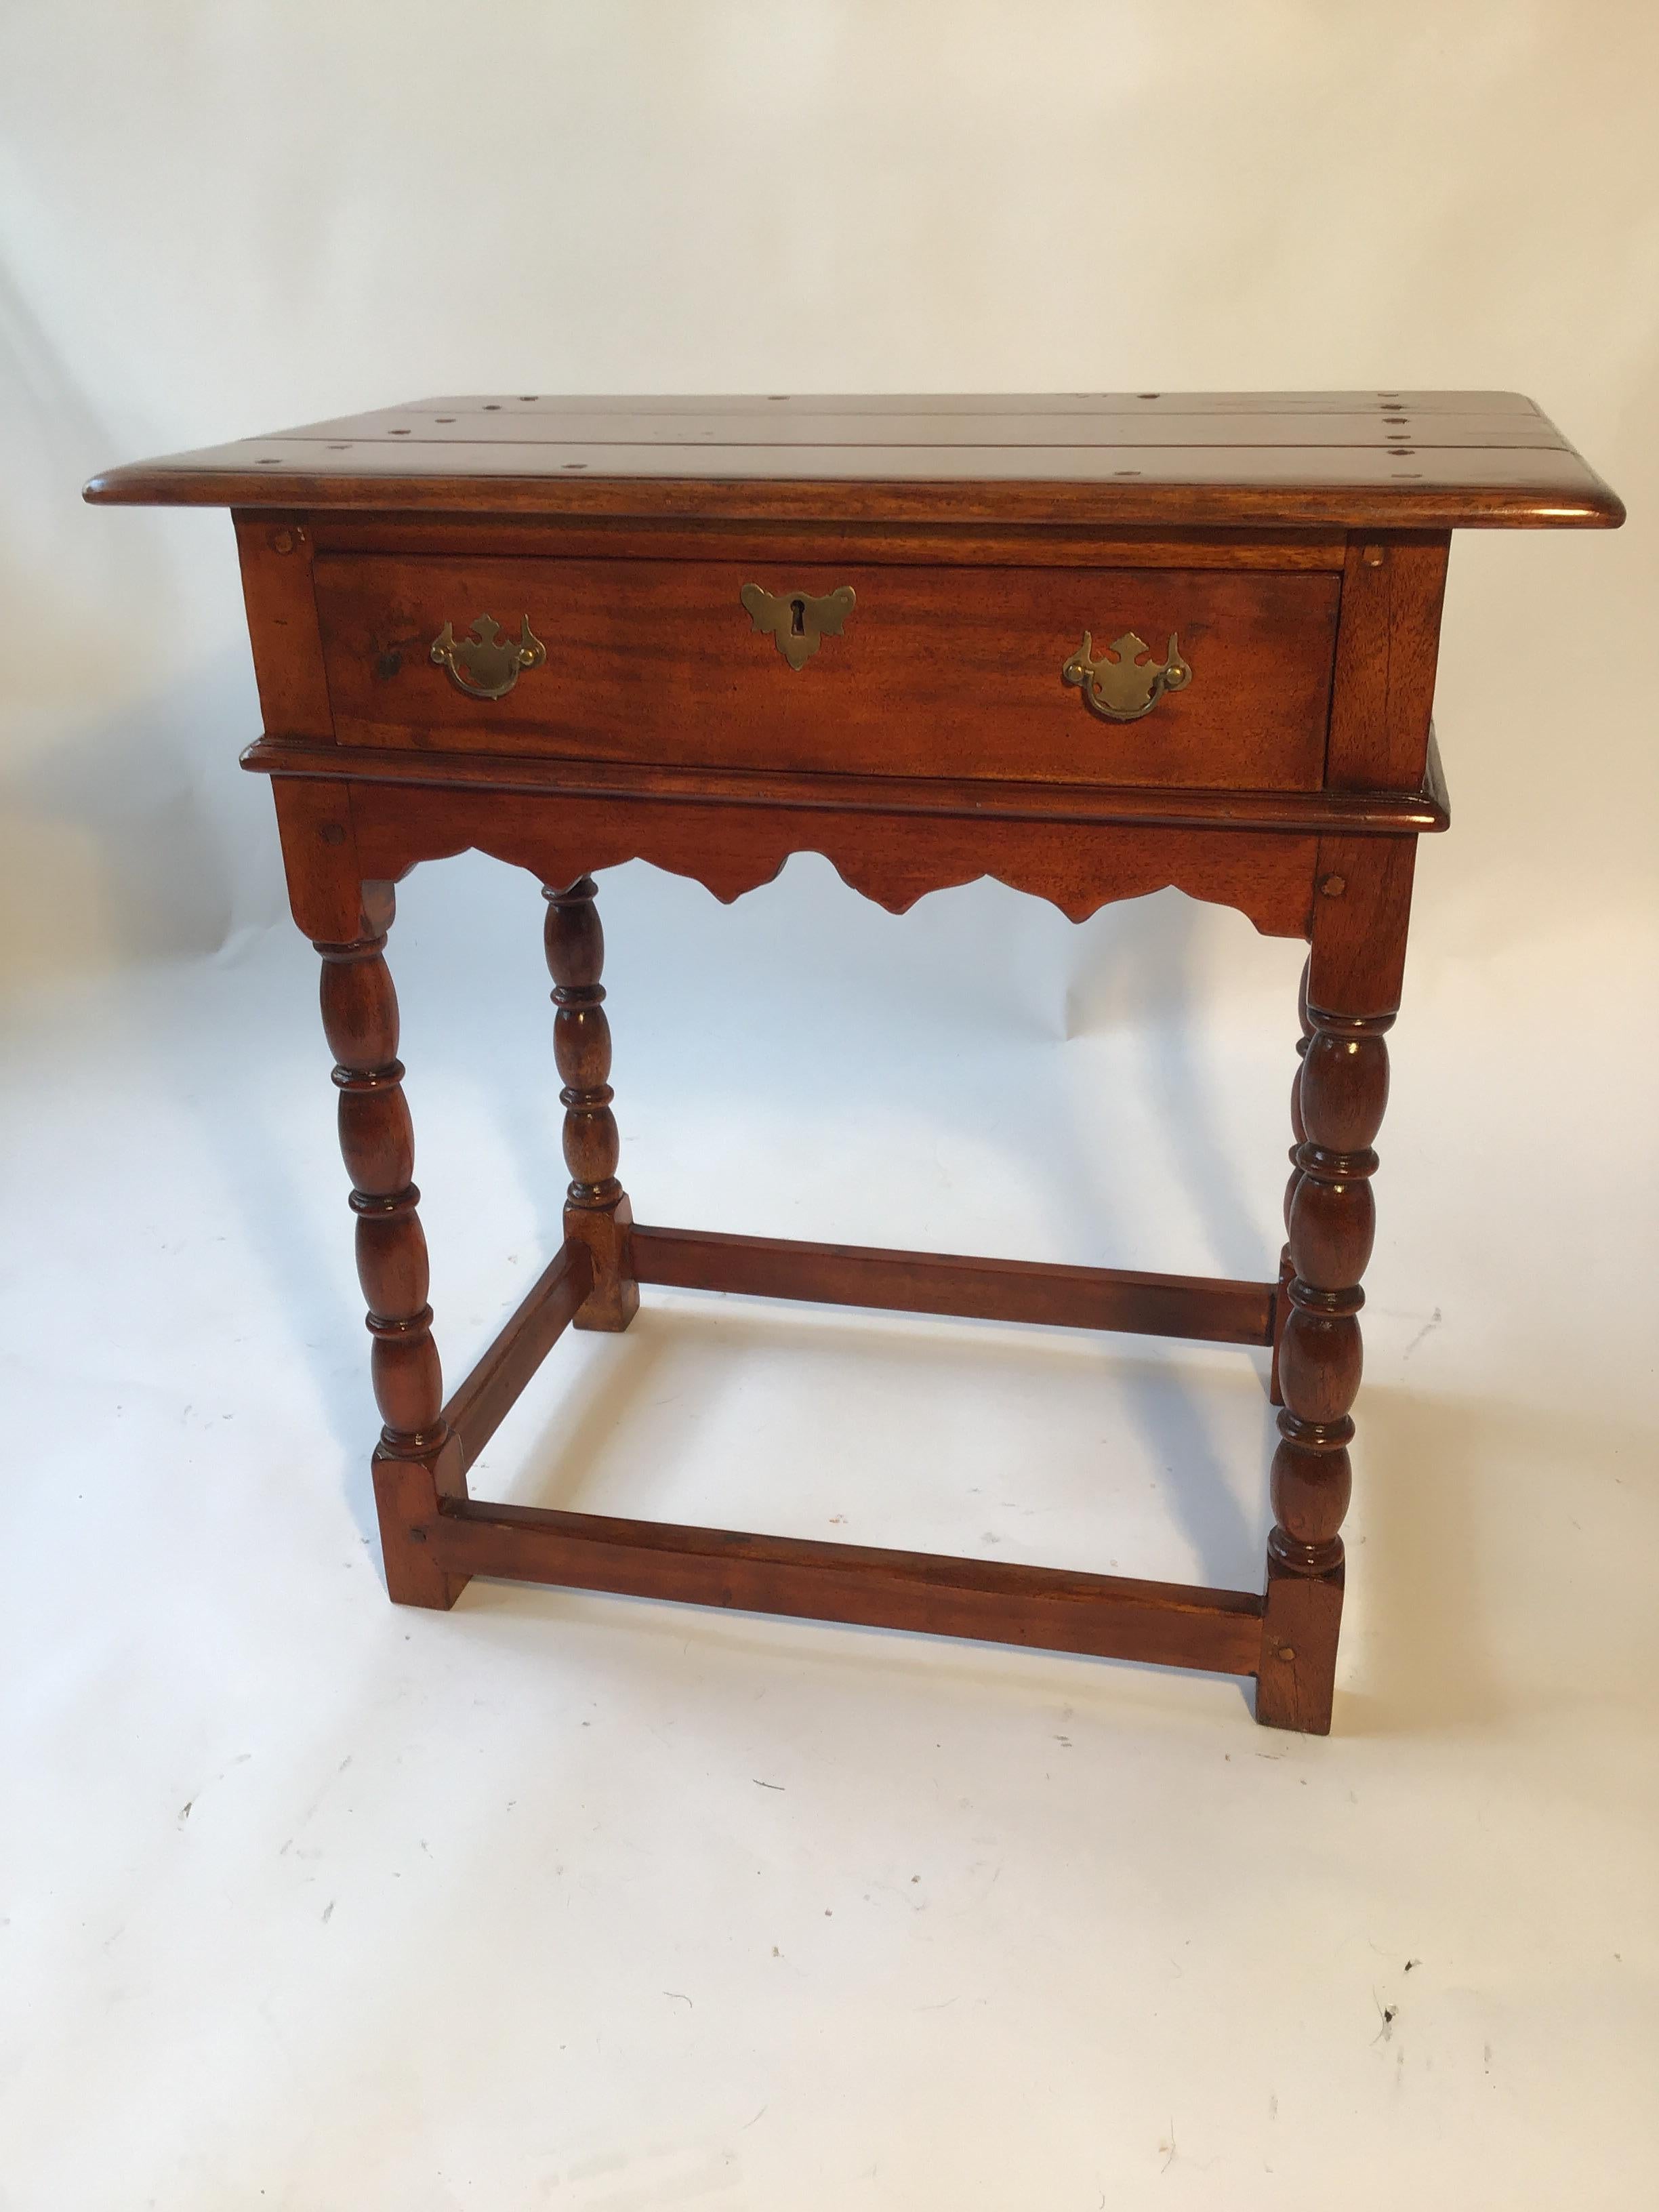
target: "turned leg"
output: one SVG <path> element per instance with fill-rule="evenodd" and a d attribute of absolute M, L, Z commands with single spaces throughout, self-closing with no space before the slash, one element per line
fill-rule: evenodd
<path fill-rule="evenodd" d="M 556 1061 L 563 1082 L 563 1151 L 571 1176 L 564 1212 L 564 1235 L 587 1244 L 592 1262 L 592 1289 L 574 1319 L 578 1328 L 615 1331 L 627 1328 L 640 1304 L 629 1237 L 633 1215 L 617 1176 L 619 1141 L 609 1083 L 612 1048 L 602 984 L 604 944 L 592 878 L 584 877 L 565 890 L 546 887 L 545 955 L 554 984 Z"/>
<path fill-rule="evenodd" d="M 1301 1103 L 1303 1069 L 1312 1034 L 1308 1012 L 1307 995 L 1310 963 L 1304 961 L 1298 993 L 1298 1012 L 1302 1032 L 1297 1048 L 1298 1059 L 1291 1085 L 1290 1111 L 1294 1139 L 1290 1150 L 1291 1174 L 1284 1196 L 1283 1214 L 1288 1236 L 1291 1204 L 1302 1176 L 1298 1152 L 1305 1136 Z M 1270 1402 L 1277 1407 L 1284 1404 L 1279 1373 L 1283 1336 L 1290 1310 L 1288 1291 L 1295 1273 L 1288 1241 L 1281 1249 L 1274 1314 L 1274 1329 L 1269 1388 Z"/>
<path fill-rule="evenodd" d="M 402 1085 L 397 1000 L 382 953 L 395 908 L 391 884 L 365 884 L 362 934 L 350 943 L 317 943 L 321 959 L 321 1010 L 325 1035 L 336 1057 L 340 1145 L 352 1185 L 357 1269 L 368 1310 L 373 1385 L 384 1424 L 373 1468 L 389 1595 L 398 1602 L 444 1607 L 453 1603 L 465 1579 L 441 1575 L 429 1565 L 416 1524 L 429 1521 L 440 1494 L 464 1494 L 457 1448 L 443 1418 L 441 1370 L 431 1333 L 428 1256 L 414 1182 L 412 1126 Z"/>
<path fill-rule="evenodd" d="M 1300 1131 L 1289 1206 L 1289 1312 L 1279 1351 L 1279 1379 L 1284 1400 L 1271 1480 L 1275 1522 L 1270 1535 L 1257 1718 L 1264 1723 L 1320 1734 L 1328 1732 L 1344 1571 L 1340 1528 L 1350 1496 L 1351 1412 L 1361 1375 L 1360 1282 L 1374 1243 L 1374 1207 L 1370 1181 L 1377 1160 L 1370 1147 L 1385 1110 L 1389 1073 L 1385 1037 L 1394 1015 L 1349 1016 L 1312 1005 L 1306 1014 L 1310 1031 L 1299 1084 Z"/>

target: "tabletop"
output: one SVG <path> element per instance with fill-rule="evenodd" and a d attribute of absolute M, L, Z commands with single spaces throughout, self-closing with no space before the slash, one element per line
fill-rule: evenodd
<path fill-rule="evenodd" d="M 113 469 L 92 479 L 85 495 L 96 503 L 533 514 L 851 519 L 927 522 L 1064 521 L 1106 526 L 1178 524 L 1294 527 L 1618 526 L 1623 505 L 1533 401 L 1514 392 L 1398 392 L 669 397 L 509 395 L 431 398 Z"/>

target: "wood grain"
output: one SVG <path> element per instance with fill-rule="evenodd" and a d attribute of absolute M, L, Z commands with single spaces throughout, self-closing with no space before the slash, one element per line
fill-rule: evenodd
<path fill-rule="evenodd" d="M 1331 792 L 1417 787 L 1424 781 L 1449 540 L 1444 533 L 1398 533 L 1389 536 L 1358 536 L 1351 545 L 1343 580 L 1325 783 Z"/>
<path fill-rule="evenodd" d="M 449 1504 L 412 1524 L 441 1571 L 462 1577 L 481 1574 L 726 1607 L 945 1635 L 1246 1675 L 1257 1670 L 1262 1602 L 1255 1595 L 1057 1570 L 470 1501 Z"/>
<path fill-rule="evenodd" d="M 351 475 L 325 467 L 325 453 L 296 444 L 263 468 L 240 466 L 236 450 L 143 464 L 93 478 L 83 495 L 94 504 L 409 510 L 412 512 L 878 522 L 1050 523 L 1114 529 L 1143 526 L 1404 529 L 1620 527 L 1624 503 L 1576 457 L 1557 450 L 1483 454 L 1484 467 L 1401 468 L 1389 455 L 1362 449 L 1275 450 L 1267 464 L 1246 448 L 1231 470 L 1214 467 L 1210 457 L 1124 449 L 1112 454 L 1050 455 L 1054 473 L 1033 476 L 1023 449 L 978 449 L 973 474 L 943 470 L 937 450 L 883 454 L 886 473 L 873 473 L 847 449 L 788 450 L 770 474 L 709 448 L 659 452 L 665 473 L 637 472 L 628 465 L 638 449 L 591 449 L 577 473 L 543 474 L 537 447 L 470 448 L 466 472 L 411 470 L 406 448 L 385 457 L 370 449 Z"/>
<path fill-rule="evenodd" d="M 1051 902 L 1072 920 L 1083 920 L 1107 902 L 1172 886 L 1244 913 L 1263 934 L 1303 938 L 1308 927 L 1319 840 L 1312 835 L 1083 824 L 685 804 L 647 799 L 590 799 L 548 794 L 517 795 L 507 805 L 489 791 L 362 784 L 354 787 L 352 811 L 363 866 L 394 881 L 416 864 L 475 848 L 532 871 L 544 884 L 565 883 L 635 858 L 695 879 L 727 902 L 772 880 L 794 853 L 823 854 L 849 885 L 897 915 L 929 892 L 990 877 Z"/>
<path fill-rule="evenodd" d="M 1532 403 L 1515 394 L 1091 395 L 1037 401 L 922 396 L 837 402 L 793 397 L 601 402 L 528 396 L 412 404 L 106 471 L 86 487 L 89 500 L 129 503 L 720 518 L 1316 527 L 1616 526 L 1623 505 Z"/>
<path fill-rule="evenodd" d="M 1542 414 L 1498 409 L 1442 412 L 1420 408 L 1383 414 L 1378 402 L 1322 410 L 1187 407 L 1180 410 L 1148 404 L 1085 404 L 1065 412 L 1051 408 L 988 407 L 971 399 L 904 409 L 872 405 L 853 415 L 802 398 L 787 402 L 741 401 L 714 412 L 692 400 L 677 407 L 476 401 L 441 412 L 416 406 L 303 427 L 263 443 L 355 444 L 398 439 L 419 446 L 537 445 L 556 456 L 564 449 L 637 447 L 732 449 L 848 446 L 860 452 L 935 447 L 944 450 L 1017 447 L 1034 454 L 1088 447 L 1221 450 L 1243 447 L 1470 449 L 1560 447 L 1565 441 Z"/>
<path fill-rule="evenodd" d="M 1319 883 L 1341 884 L 1340 896 L 1317 896 L 1307 995 L 1310 1002 L 1358 1014 L 1392 1013 L 1401 1000 L 1416 852 L 1415 837 L 1361 838 L 1333 834 L 1320 840 L 1317 865 Z"/>
<path fill-rule="evenodd" d="M 636 1225 L 630 1243 L 639 1281 L 756 1296 L 948 1316 L 1259 1345 L 1273 1340 L 1274 1285 L 885 1249 Z"/>
<path fill-rule="evenodd" d="M 1374 1145 L 1389 1089 L 1387 1039 L 1400 1000 L 1415 839 L 1322 840 L 1320 883 L 1302 994 L 1303 1058 L 1291 1108 L 1297 1138 L 1285 1206 L 1291 1274 L 1275 1370 L 1280 1398 L 1279 1435 L 1269 1479 L 1275 1521 L 1269 1535 L 1256 1712 L 1261 1723 L 1322 1735 L 1332 1724 L 1337 1644 L 1345 1589 L 1345 1559 L 1340 1531 L 1351 1493 L 1352 1408 L 1362 1378 L 1361 1283 L 1374 1243 Z"/>
<path fill-rule="evenodd" d="M 592 1283 L 592 1264 L 586 1243 L 568 1238 L 489 1347 L 443 1408 L 443 1419 L 459 1442 L 462 1470 L 471 1467 L 589 1292 Z"/>
<path fill-rule="evenodd" d="M 312 778 L 273 777 L 272 785 L 291 914 L 301 932 L 313 941 L 348 943 L 370 933 L 363 910 L 365 874 L 356 854 L 350 787 L 331 766 L 329 773 Z M 332 749 L 317 748 L 317 757 L 332 759 Z"/>
<path fill-rule="evenodd" d="M 1418 791 L 1274 792 L 983 781 L 945 777 L 854 776 L 757 770 L 716 770 L 622 763 L 584 763 L 527 756 L 454 754 L 430 750 L 319 746 L 274 738 L 246 747 L 241 765 L 282 782 L 349 776 L 353 783 L 605 799 L 653 798 L 765 809 L 957 816 L 970 819 L 1360 834 L 1437 833 L 1449 820 L 1443 777 L 1435 762 Z"/>
<path fill-rule="evenodd" d="M 319 740 L 332 740 L 334 731 L 313 583 L 313 538 L 302 517 L 293 515 L 237 517 L 235 526 L 249 635 L 265 729 Z"/>
<path fill-rule="evenodd" d="M 319 552 L 594 560 L 623 558 L 775 563 L 787 568 L 852 563 L 857 566 L 1161 568 L 1343 572 L 1348 541 L 1343 531 L 1251 528 L 1165 530 L 1148 526 L 1114 532 L 1048 522 L 909 524 L 814 520 L 775 523 L 694 516 L 684 518 L 446 514 L 328 508 L 314 514 L 310 527 Z"/>
<path fill-rule="evenodd" d="M 1314 790 L 1322 782 L 1339 586 L 1334 576 L 1170 570 L 841 568 L 775 569 L 757 579 L 736 564 L 359 558 L 324 554 L 316 563 L 317 595 L 337 735 L 344 744 L 553 754 L 561 757 L 842 773 Z M 1132 630 L 1158 662 L 1175 634 L 1194 678 L 1138 722 L 1103 721 L 1060 673 L 1088 631 L 1097 652 Z M 514 634 L 526 617 L 548 658 L 494 702 L 468 697 L 427 651 L 446 621 L 460 638 L 482 612 Z M 797 670 L 755 628 L 738 596 L 751 580 L 778 597 L 853 587 L 858 600 L 844 627 Z"/>
<path fill-rule="evenodd" d="M 592 876 L 555 871 L 543 888 L 547 906 L 544 933 L 545 961 L 554 981 L 554 1051 L 562 1081 L 563 1152 L 570 1176 L 563 1215 L 565 1237 L 585 1244 L 589 1256 L 590 1289 L 574 1316 L 578 1328 L 613 1332 L 626 1328 L 638 1310 L 639 1296 L 629 1254 L 630 1203 L 617 1178 L 620 1144 L 611 1085 L 611 1042 L 603 983 L 604 939 Z"/>

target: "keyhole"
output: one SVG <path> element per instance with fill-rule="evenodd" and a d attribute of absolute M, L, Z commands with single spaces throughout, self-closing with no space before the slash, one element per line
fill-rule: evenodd
<path fill-rule="evenodd" d="M 790 601 L 791 634 L 798 637 L 805 635 L 805 599 L 797 596 Z"/>

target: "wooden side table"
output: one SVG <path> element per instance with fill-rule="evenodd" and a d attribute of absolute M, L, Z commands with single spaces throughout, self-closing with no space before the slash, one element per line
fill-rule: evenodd
<path fill-rule="evenodd" d="M 388 1587 L 398 1602 L 448 1607 L 474 1573 L 1035 1645 L 1255 1676 L 1260 1721 L 1316 1733 L 1329 1727 L 1375 1154 L 1402 969 L 1417 836 L 1449 821 L 1430 718 L 1449 532 L 1459 526 L 1617 526 L 1622 506 L 1531 402 L 1514 393 L 1361 393 L 715 399 L 449 398 L 113 471 L 87 487 L 89 500 L 233 509 L 266 732 L 243 763 L 271 776 L 295 920 L 317 945 L 382 1429 L 373 1462 Z M 594 872 L 639 856 L 734 900 L 804 849 L 825 854 L 850 885 L 898 913 L 927 891 L 989 874 L 1081 920 L 1103 903 L 1170 885 L 1241 910 L 1265 933 L 1307 941 L 1285 1255 L 1276 1282 L 1237 1282 L 842 1247 L 635 1224 L 620 1183 Z M 495 1504 L 469 1497 L 466 1471 L 563 1328 L 625 1328 L 645 1284 L 1270 1346 L 1279 1429 L 1264 1592 L 1224 1590 Z M 544 884 L 569 1184 L 563 1246 L 477 1366 L 446 1401 L 434 1343 L 393 991 L 384 957 L 397 881 L 417 864 L 475 848 L 535 872 Z"/>

